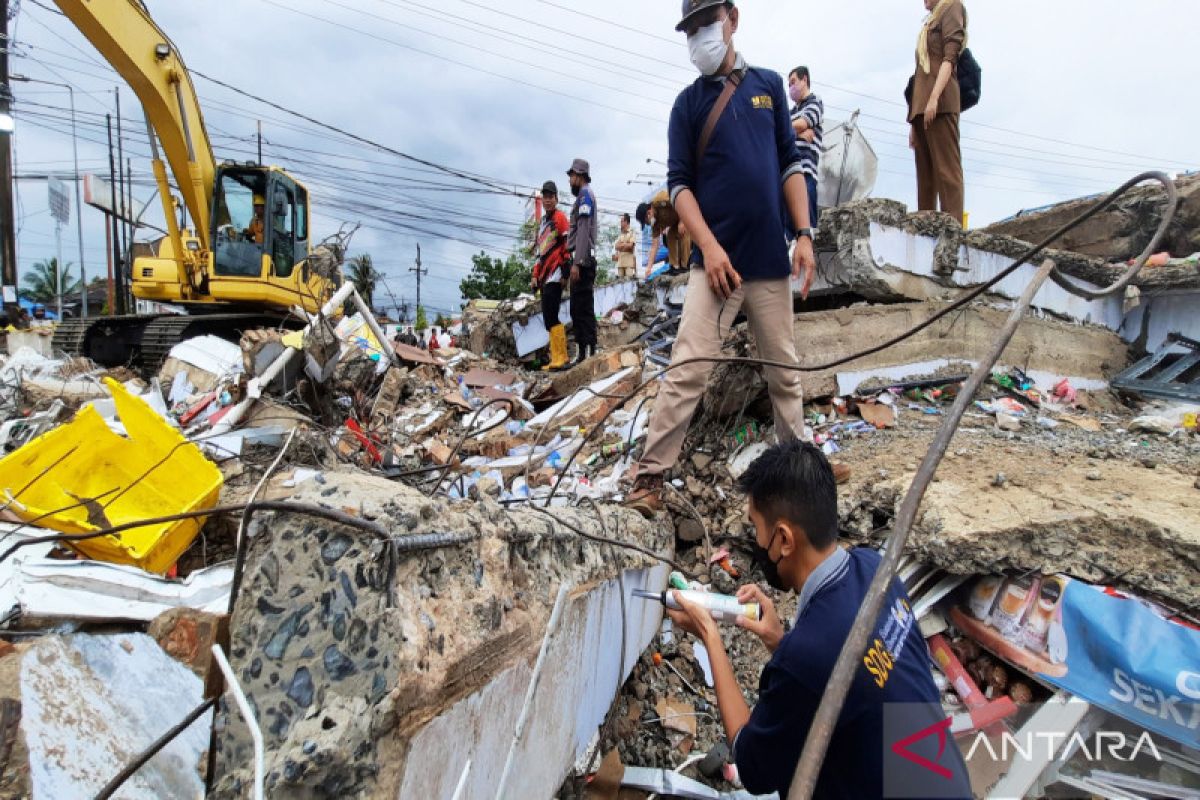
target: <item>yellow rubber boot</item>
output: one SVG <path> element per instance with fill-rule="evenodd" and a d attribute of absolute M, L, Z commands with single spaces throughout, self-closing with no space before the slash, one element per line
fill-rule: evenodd
<path fill-rule="evenodd" d="M 543 367 L 543 371 L 557 371 L 566 367 L 569 359 L 567 340 L 565 328 L 561 323 L 550 329 L 550 362 L 547 366 Z"/>

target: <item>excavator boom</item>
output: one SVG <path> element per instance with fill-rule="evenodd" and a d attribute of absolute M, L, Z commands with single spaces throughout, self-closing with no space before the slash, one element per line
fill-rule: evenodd
<path fill-rule="evenodd" d="M 148 121 L 159 141 L 195 230 L 197 240 L 208 247 L 216 165 L 195 89 L 177 49 L 137 0 L 55 0 L 58 7 L 131 87 L 143 105 Z M 163 193 L 164 210 L 168 219 L 175 217 L 169 194 Z M 176 253 L 182 254 L 184 247 L 179 241 L 173 243 Z"/>

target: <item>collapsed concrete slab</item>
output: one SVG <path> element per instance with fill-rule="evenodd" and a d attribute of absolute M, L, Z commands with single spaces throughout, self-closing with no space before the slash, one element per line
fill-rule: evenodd
<path fill-rule="evenodd" d="M 831 370 L 801 374 L 802 384 L 806 397 L 838 396 L 853 393 L 859 385 L 877 379 L 891 380 L 969 372 L 988 349 L 1009 312 L 1004 309 L 976 304 L 946 317 L 915 336 L 888 349 Z M 1108 378 L 1127 365 L 1127 347 L 1116 334 L 1099 326 L 1074 324 L 1031 316 L 1022 324 L 1000 360 L 1000 366 L 1018 366 L 1034 378 L 1050 385 L 1067 376 L 1077 388 L 1102 388 Z M 825 363 L 862 351 L 909 330 L 946 307 L 948 303 L 928 302 L 854 307 L 795 315 L 793 327 L 801 364 Z M 710 382 L 705 402 L 726 416 L 766 389 L 759 369 L 721 365 Z"/>
<path fill-rule="evenodd" d="M 202 702 L 202 680 L 165 653 L 149 636 L 142 634 L 97 635 L 79 634 L 70 636 L 47 636 L 16 652 L 7 643 L 8 652 L 0 656 L 0 684 L 6 688 L 0 706 L 6 724 L 4 761 L 0 773 L 0 792 L 6 797 L 62 798 L 94 796 L 133 757 Z M 130 798 L 196 797 L 203 793 L 202 756 L 208 747 L 210 715 L 206 714 L 163 748 L 125 783 L 118 796 Z"/>
<path fill-rule="evenodd" d="M 891 200 L 862 200 L 827 212 L 818 241 L 818 278 L 814 285 L 817 294 L 850 294 L 876 303 L 956 299 L 964 290 L 979 286 L 1004 270 L 1029 247 L 1028 242 L 989 231 L 964 232 L 944 215 L 908 214 L 905 205 Z M 1193 267 L 1176 266 L 1145 269 L 1134 283 L 1139 297 L 1128 305 L 1141 307 L 1137 320 L 1127 320 L 1127 298 L 1120 295 L 1094 300 L 1083 299 L 1056 285 L 1048 284 L 1036 296 L 1033 307 L 1064 319 L 1101 325 L 1152 351 L 1163 342 L 1153 334 L 1168 321 L 1152 327 L 1144 319 L 1173 316 L 1176 305 L 1193 303 L 1200 292 L 1200 272 Z M 1053 248 L 1045 254 L 1082 287 L 1095 291 L 1115 281 L 1125 269 L 1097 257 Z M 1028 283 L 1037 267 L 1033 264 L 1024 266 L 992 290 L 996 299 L 1014 300 Z"/>
<path fill-rule="evenodd" d="M 534 511 L 506 511 L 492 502 L 451 505 L 379 478 L 334 474 L 302 485 L 297 497 L 352 511 L 395 532 L 388 542 L 354 530 L 285 515 L 264 515 L 256 522 L 241 595 L 232 623 L 232 662 L 258 716 L 267 746 L 267 793 L 293 797 L 451 797 L 469 761 L 465 797 L 492 796 L 510 748 L 533 665 L 560 584 L 572 586 L 525 732 L 515 749 L 517 769 L 508 782 L 509 797 L 550 797 L 592 738 L 625 676 L 658 627 L 662 610 L 644 602 L 621 601 L 630 588 L 665 586 L 667 567 L 643 555 L 582 538 L 566 526 L 639 544 L 653 552 L 671 554 L 674 531 L 618 509 L 556 511 L 566 525 Z M 238 797 L 252 778 L 250 736 L 234 710 L 221 709 L 217 797 Z"/>
<path fill-rule="evenodd" d="M 1156 183 L 1132 190 L 1114 205 L 1064 236 L 1061 246 L 1075 252 L 1117 261 L 1133 258 L 1147 246 L 1164 209 L 1165 197 L 1161 187 Z M 1096 198 L 1082 198 L 1024 212 L 987 227 L 988 232 L 1010 236 L 1027 241 L 1040 241 L 1096 203 Z M 1169 228 L 1162 249 L 1178 257 L 1184 257 L 1200 251 L 1200 175 L 1189 175 L 1175 181 L 1181 203 L 1174 224 Z"/>
<path fill-rule="evenodd" d="M 922 504 L 909 546 L 916 559 L 956 575 L 992 574 L 1004 571 L 1070 574 L 1094 583 L 1131 589 L 1144 596 L 1159 598 L 1182 610 L 1200 603 L 1200 499 L 1194 474 L 1147 460 L 1141 463 L 1125 458 L 1085 457 L 995 435 L 990 429 L 964 428 L 956 437 Z M 881 543 L 927 444 L 925 438 L 917 443 L 898 439 L 879 449 L 855 451 L 856 480 L 839 493 L 839 510 L 844 529 L 873 544 Z"/>

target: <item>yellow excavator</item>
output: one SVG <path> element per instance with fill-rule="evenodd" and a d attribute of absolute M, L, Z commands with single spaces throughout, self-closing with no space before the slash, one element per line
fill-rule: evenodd
<path fill-rule="evenodd" d="M 295 306 L 314 314 L 341 284 L 340 257 L 309 258 L 313 255 L 310 200 L 307 190 L 280 168 L 250 163 L 216 163 L 192 80 L 179 53 L 138 0 L 55 0 L 56 5 L 134 90 L 145 111 L 154 173 L 166 220 L 167 234 L 133 259 L 130 281 L 135 298 L 182 306 L 188 314 L 137 315 L 70 320 L 60 324 L 54 336 L 54 349 L 91 358 L 106 367 L 128 364 L 154 371 L 176 343 L 192 336 L 211 333 L 234 340 L 246 329 L 301 321 L 289 313 Z M 185 216 L 182 220 L 166 174 L 169 164 Z"/>

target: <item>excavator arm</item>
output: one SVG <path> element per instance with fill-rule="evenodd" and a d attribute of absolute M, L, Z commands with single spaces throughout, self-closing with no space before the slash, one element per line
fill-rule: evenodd
<path fill-rule="evenodd" d="M 194 85 L 177 49 L 137 0 L 54 0 L 59 8 L 131 87 L 144 107 L 151 136 L 154 167 L 174 252 L 192 290 L 198 286 L 207 261 L 216 166 Z M 187 237 L 179 230 L 163 164 L 154 141 L 156 134 L 196 231 L 194 237 Z"/>

